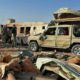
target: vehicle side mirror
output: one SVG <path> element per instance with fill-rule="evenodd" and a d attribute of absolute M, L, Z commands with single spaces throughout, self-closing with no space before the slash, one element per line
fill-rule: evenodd
<path fill-rule="evenodd" d="M 43 40 L 47 39 L 47 36 L 45 34 L 41 34 L 40 38 L 38 39 Z"/>

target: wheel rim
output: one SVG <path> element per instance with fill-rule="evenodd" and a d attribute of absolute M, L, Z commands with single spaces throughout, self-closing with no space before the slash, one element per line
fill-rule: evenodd
<path fill-rule="evenodd" d="M 76 46 L 74 47 L 72 52 L 75 54 L 76 54 L 80 55 L 80 45 L 78 46 Z"/>
<path fill-rule="evenodd" d="M 31 43 L 30 46 L 30 47 L 32 51 L 36 51 L 37 49 L 37 45 L 35 43 Z"/>

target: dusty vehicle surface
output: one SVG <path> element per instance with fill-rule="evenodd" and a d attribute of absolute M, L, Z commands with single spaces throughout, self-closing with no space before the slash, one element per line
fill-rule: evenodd
<path fill-rule="evenodd" d="M 75 64 L 70 63 L 70 64 L 67 63 L 63 61 L 57 60 L 59 59 L 51 58 L 38 58 L 36 64 L 37 68 L 44 74 L 50 75 L 53 74 L 56 74 L 57 75 L 56 80 L 80 80 L 80 73 L 79 75 L 80 70 L 80 66 L 79 66 Z M 60 78 L 61 75 L 62 78 Z M 49 74 L 47 74 L 47 73 L 48 73 Z M 53 76 L 54 76 L 55 75 L 53 75 Z"/>
<path fill-rule="evenodd" d="M 33 51 L 35 51 L 39 50 L 39 47 L 43 47 L 56 48 L 70 49 L 71 52 L 76 54 L 80 54 L 80 26 L 78 25 L 56 25 L 54 26 L 49 26 L 47 30 L 42 34 L 34 35 L 35 36 L 30 36 L 28 39 L 29 48 Z"/>

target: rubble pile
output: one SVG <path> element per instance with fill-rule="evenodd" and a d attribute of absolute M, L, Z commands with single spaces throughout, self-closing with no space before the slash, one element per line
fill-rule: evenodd
<path fill-rule="evenodd" d="M 0 73 L 1 75 L 2 73 L 1 78 L 6 78 L 6 74 L 7 74 L 10 74 L 9 75 L 10 76 L 14 76 L 12 75 L 13 73 L 15 77 L 20 80 L 26 80 L 24 79 L 31 80 L 31 78 L 32 78 L 39 72 L 35 66 L 32 62 L 30 57 L 33 55 L 28 51 L 26 50 L 25 52 L 25 49 L 20 49 L 12 48 L 6 49 L 8 48 L 4 49 L 6 48 L 2 49 L 0 49 L 0 69 L 1 73 Z M 12 79 L 8 79 L 6 80 L 14 80 Z M 8 78 L 8 75 L 7 75 L 7 78 Z M 23 52 L 25 53 L 22 53 Z"/>
<path fill-rule="evenodd" d="M 59 80 L 61 78 L 65 78 L 67 80 L 69 79 L 74 80 L 79 80 L 80 78 L 78 73 L 80 72 L 80 55 L 77 55 L 69 53 L 58 52 L 54 51 L 53 53 L 53 51 L 49 51 L 33 52 L 33 54 L 31 58 L 29 55 L 24 58 L 23 55 L 21 54 L 19 55 L 22 55 L 22 57 L 20 56 L 15 57 L 13 56 L 14 52 L 12 52 L 13 54 L 8 53 L 5 49 L 5 51 L 6 53 L 3 52 L 3 55 L 1 51 L 0 58 L 0 62 L 1 62 L 0 64 L 3 66 L 0 66 L 0 67 L 3 71 L 3 76 L 4 74 L 7 68 L 7 70 L 13 69 L 12 70 L 13 72 L 17 71 L 19 71 L 14 74 L 19 76 L 17 77 L 21 79 L 23 80 L 23 77 L 21 78 L 22 77 L 20 76 L 25 74 L 24 78 L 28 77 L 27 78 L 29 79 L 27 80 L 34 80 L 32 79 L 30 78 L 35 78 L 37 80 L 41 79 L 42 80 Z M 45 74 L 44 76 L 45 72 L 48 78 L 46 78 Z M 68 71 L 71 71 L 71 74 L 68 73 Z M 17 52 L 17 50 L 13 50 L 16 52 Z M 33 64 L 33 61 L 35 59 L 37 60 L 35 60 Z M 67 73 L 67 75 L 69 76 L 65 77 Z M 4 63 L 6 64 L 2 64 L 2 62 Z M 76 73 L 73 72 L 76 71 Z M 65 73 L 64 75 L 62 74 Z M 72 67 L 72 71 L 71 69 Z M 27 74 L 28 76 L 26 76 Z M 54 78 L 53 76 L 54 74 Z M 28 52 L 27 53 L 28 55 Z M 5 68 L 2 68 L 3 67 Z M 19 73 L 21 74 L 18 74 Z M 58 75 L 55 75 L 56 74 Z M 74 76 L 75 75 L 77 76 Z M 73 79 L 74 78 L 76 79 Z"/>
<path fill-rule="evenodd" d="M 33 53 L 36 58 L 37 55 L 38 59 L 40 57 L 45 57 L 54 58 L 65 61 L 72 63 L 80 63 L 80 55 L 78 55 L 70 53 L 59 52 L 53 51 L 55 52 L 51 51 L 46 52 L 42 51 L 40 52 L 35 52 Z"/>
<path fill-rule="evenodd" d="M 36 64 L 37 68 L 41 71 L 43 75 L 45 75 L 49 76 L 57 74 L 59 76 L 55 79 L 57 80 L 61 79 L 62 80 L 80 80 L 80 55 L 76 55 L 71 53 L 67 53 L 55 52 L 48 52 L 50 53 L 46 52 L 39 52 L 41 53 L 37 54 L 38 56 L 38 60 L 37 58 Z M 34 54 L 36 54 L 35 52 Z"/>

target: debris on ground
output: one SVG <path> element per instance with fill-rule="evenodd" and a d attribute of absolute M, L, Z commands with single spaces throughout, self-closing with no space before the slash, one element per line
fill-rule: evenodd
<path fill-rule="evenodd" d="M 80 71 L 80 66 L 78 66 L 76 64 L 69 63 L 69 64 L 66 62 L 65 61 L 62 61 L 54 58 L 39 58 L 37 59 L 36 65 L 39 70 L 44 74 L 49 72 L 53 72 L 53 74 L 55 74 L 61 76 L 63 79 L 66 79 L 66 80 L 80 80 L 80 72 L 79 71 Z M 58 76 L 56 80 L 58 80 Z M 74 66 L 76 66 L 76 68 Z M 71 64 L 72 64 L 72 65 Z M 77 69 L 78 68 L 78 69 Z M 51 74 L 50 74 L 51 75 Z"/>
<path fill-rule="evenodd" d="M 30 80 L 29 78 L 33 77 L 33 74 L 35 77 L 35 75 L 39 73 L 39 72 L 36 67 L 32 62 L 30 57 L 32 56 L 29 54 L 28 53 L 29 51 L 25 51 L 28 52 L 25 54 L 21 51 L 23 51 L 23 50 L 17 51 L 22 53 L 18 53 L 16 56 L 16 53 L 14 57 L 14 52 L 10 53 L 12 52 L 10 51 L 7 52 L 5 49 L 5 52 L 1 52 L 0 66 L 1 71 L 2 75 L 2 76 L 0 77 L 5 78 L 9 76 L 13 76 L 11 75 L 13 71 L 14 75 L 14 76 L 18 78 L 22 76 L 22 74 L 24 74 L 26 78 L 26 72 L 27 74 L 27 75 L 30 74 L 32 75 L 28 76 L 27 76 L 26 80 L 28 78 Z M 16 52 L 17 50 L 16 51 L 14 50 L 11 50 Z"/>
<path fill-rule="evenodd" d="M 20 72 L 17 72 L 15 73 L 16 78 L 21 78 L 19 80 L 22 79 L 23 80 L 23 77 L 21 77 L 21 75 L 24 75 L 24 78 L 26 78 L 27 80 L 34 80 L 30 78 L 34 78 L 35 80 L 40 80 L 41 79 L 41 80 L 59 80 L 60 79 L 62 80 L 62 79 L 66 79 L 66 80 L 80 80 L 80 77 L 79 77 L 80 75 L 79 75 L 79 72 L 80 72 L 80 56 L 79 55 L 71 54 L 72 53 L 56 52 L 56 51 L 53 52 L 53 51 L 50 51 L 49 52 L 48 51 L 46 52 L 46 51 L 41 51 L 41 52 L 34 52 L 34 53 L 31 53 L 30 51 L 23 49 L 20 50 L 19 49 L 9 49 L 9 50 L 7 50 L 5 49 L 5 50 L 1 50 L 1 52 L 0 52 L 0 61 L 1 63 L 0 64 L 2 64 L 3 66 L 0 66 L 0 67 L 5 67 L 1 69 L 4 69 L 3 74 L 4 75 L 5 72 L 5 69 L 13 69 L 13 71 L 16 71 L 16 70 Z M 19 57 L 23 60 L 19 61 Z M 19 54 L 19 52 L 22 52 L 22 54 Z M 15 64 L 17 65 L 15 69 Z M 2 64 L 2 62 L 5 63 L 5 64 Z M 5 64 L 7 64 L 8 66 L 6 67 L 6 65 Z M 22 56 L 21 58 L 20 56 Z M 24 58 L 24 56 L 26 57 Z M 15 61 L 14 59 L 16 59 Z M 23 61 L 23 63 L 21 61 Z M 20 55 L 20 56 L 17 55 Z M 11 50 L 13 50 L 11 51 Z M 48 59 L 46 60 L 46 59 Z M 20 65 L 20 64 L 22 64 Z M 18 68 L 16 69 L 16 68 Z M 58 74 L 56 75 L 56 74 Z M 26 75 L 28 75 L 26 76 Z M 17 56 L 17 57 L 16 57 Z M 17 59 L 16 59 L 17 58 Z M 20 73 L 20 74 L 19 74 Z M 17 76 L 16 75 L 17 75 Z M 39 76 L 40 75 L 40 76 Z M 47 76 L 46 75 L 47 75 Z M 24 80 L 25 80 L 25 79 Z"/>

